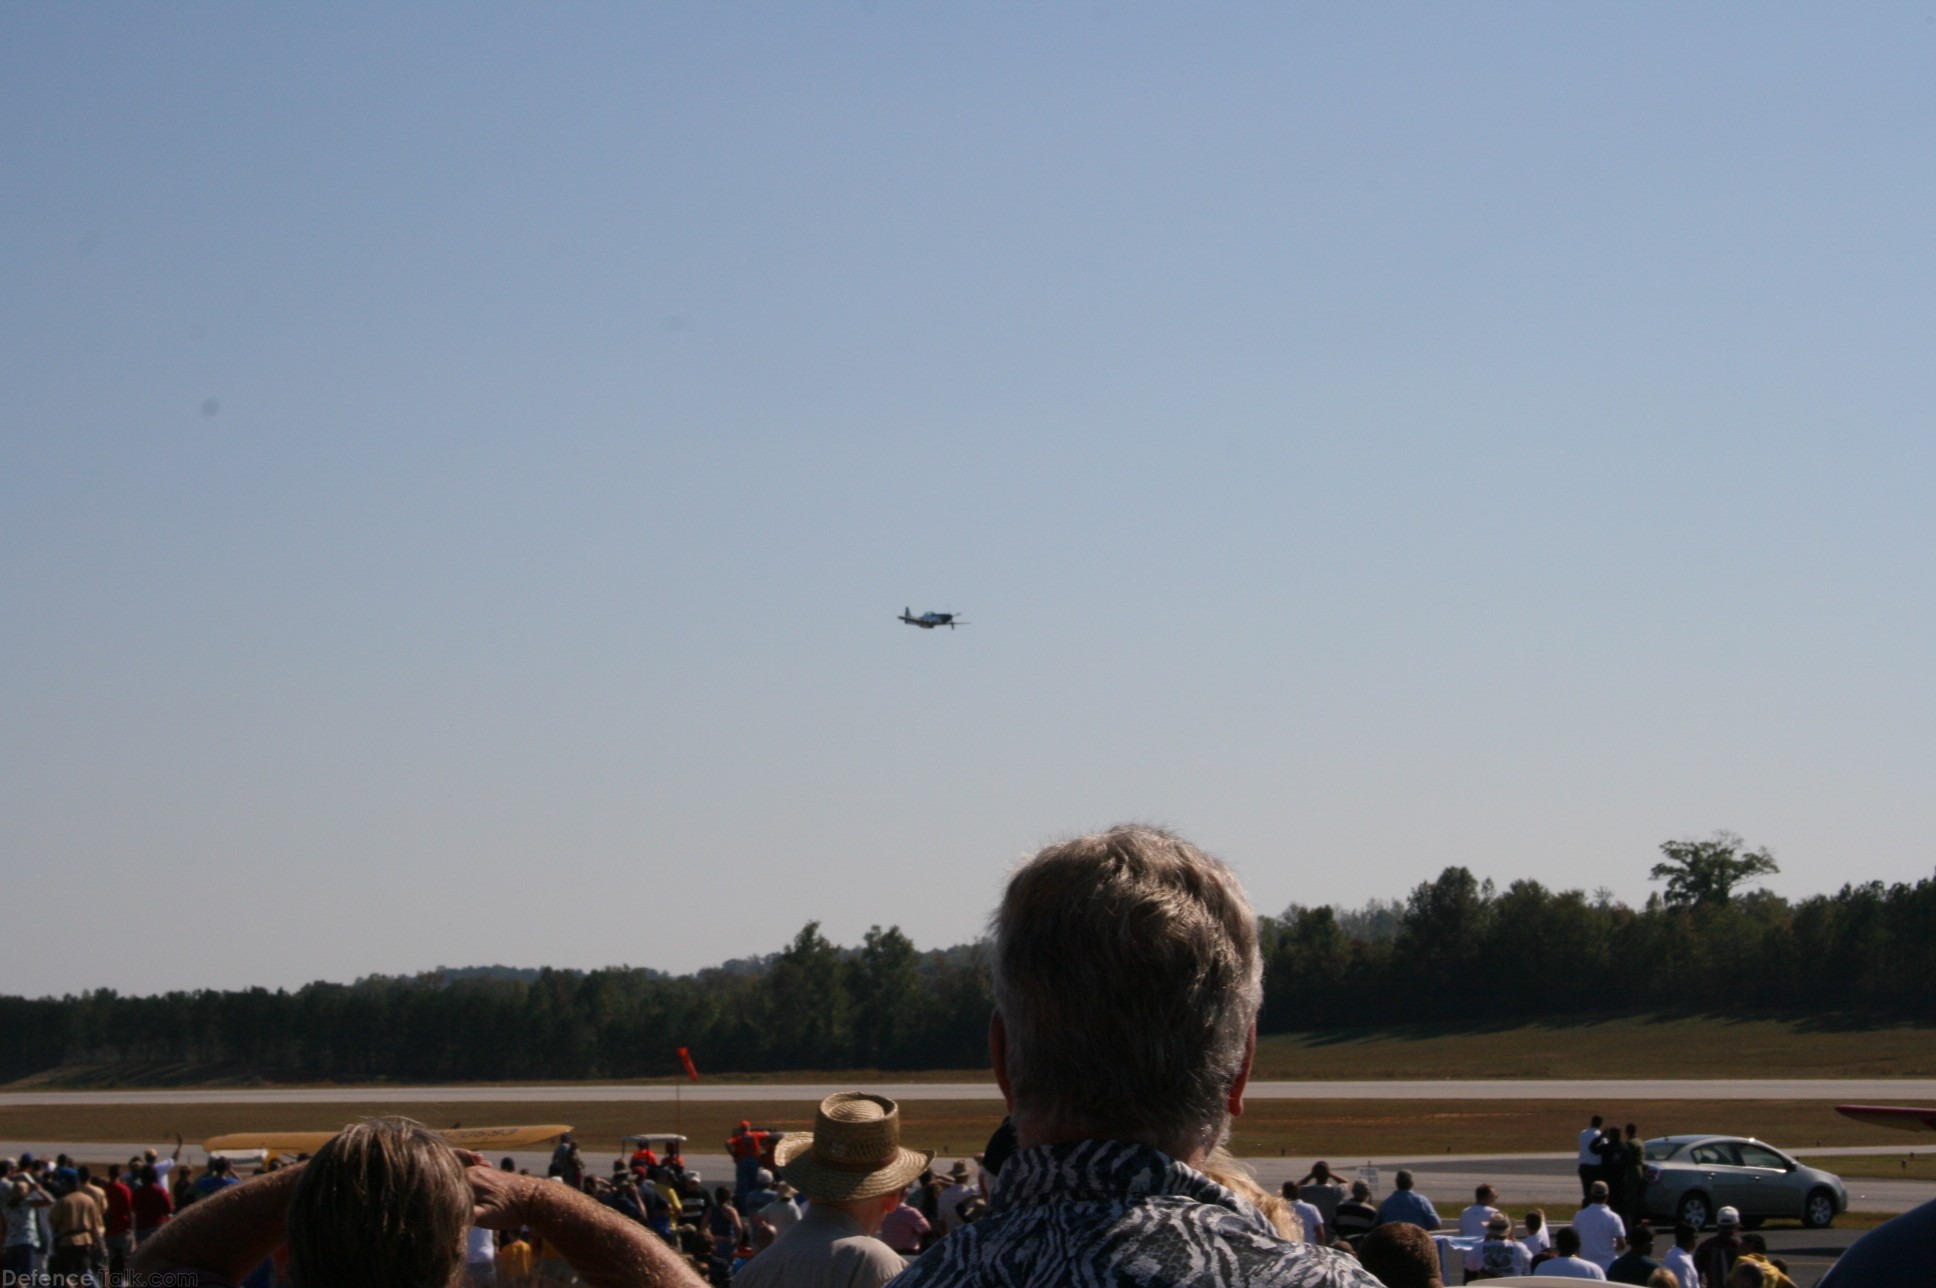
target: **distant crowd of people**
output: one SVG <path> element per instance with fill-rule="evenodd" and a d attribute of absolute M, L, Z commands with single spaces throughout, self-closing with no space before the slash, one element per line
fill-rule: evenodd
<path fill-rule="evenodd" d="M 6 1168 L 7 1267 L 72 1276 L 165 1276 L 136 1282 L 260 1288 L 439 1288 L 555 1282 L 602 1288 L 777 1288 L 1043 1288 L 1070 1283 L 1112 1288 L 1444 1288 L 1446 1249 L 1457 1248 L 1463 1282 L 1523 1276 L 1604 1280 L 1663 1288 L 1793 1288 L 1784 1266 L 1724 1207 L 1714 1237 L 1680 1226 L 1664 1249 L 1637 1206 L 1637 1132 L 1593 1124 L 1581 1137 L 1582 1208 L 1554 1227 L 1535 1209 L 1516 1222 L 1486 1184 L 1449 1229 L 1408 1170 L 1380 1197 L 1364 1174 L 1348 1183 L 1321 1162 L 1273 1195 L 1222 1147 L 1245 1105 L 1262 992 L 1256 917 L 1231 871 L 1178 837 L 1149 827 L 1124 827 L 1050 846 L 1012 874 L 994 919 L 990 1059 L 1009 1114 L 983 1153 L 938 1171 L 932 1153 L 903 1146 L 898 1105 L 883 1096 L 850 1091 L 825 1098 L 810 1132 L 775 1133 L 742 1121 L 727 1142 L 735 1177 L 711 1188 L 681 1157 L 642 1146 L 598 1176 L 567 1136 L 540 1177 L 462 1150 L 407 1118 L 369 1118 L 332 1137 L 315 1156 L 240 1182 L 224 1162 L 192 1181 L 178 1158 L 148 1154 L 98 1180 L 67 1160 L 23 1160 Z M 1850 1253 L 1864 1267 L 1895 1265 L 1888 1226 Z M 1869 1272 L 1859 1288 L 1928 1283 L 1921 1258 L 1904 1278 Z"/>

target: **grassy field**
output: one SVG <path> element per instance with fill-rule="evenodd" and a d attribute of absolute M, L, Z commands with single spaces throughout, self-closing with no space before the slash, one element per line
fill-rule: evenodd
<path fill-rule="evenodd" d="M 1936 1077 L 1936 1028 L 1901 1025 L 1878 1027 L 1848 1017 L 1789 1020 L 1630 1016 L 1495 1026 L 1427 1025 L 1372 1031 L 1267 1035 L 1259 1043 L 1255 1077 L 1272 1080 L 1655 1077 L 1670 1069 L 1677 1077 Z M 243 1086 L 264 1085 L 266 1080 L 250 1069 L 170 1065 L 60 1067 L 6 1084 L 6 1088 Z M 708 1080 L 748 1084 L 993 1081 L 984 1068 L 911 1071 L 859 1069 L 745 1073 L 704 1068 Z"/>
<path fill-rule="evenodd" d="M 1936 1027 L 1865 1027 L 1839 1020 L 1734 1020 L 1711 1017 L 1625 1017 L 1572 1023 L 1548 1022 L 1482 1028 L 1471 1026 L 1418 1026 L 1377 1032 L 1277 1034 L 1260 1039 L 1255 1076 L 1261 1079 L 1618 1078 L 1673 1076 L 1678 1077 L 1883 1077 L 1936 1076 Z"/>
<path fill-rule="evenodd" d="M 1233 1127 L 1232 1148 L 1240 1156 L 1326 1157 L 1335 1162 L 1398 1155 L 1551 1152 L 1571 1149 L 1580 1126 L 1593 1111 L 1640 1124 L 1646 1135 L 1698 1130 L 1754 1135 L 1788 1148 L 1876 1145 L 1879 1157 L 1900 1141 L 1900 1134 L 1841 1118 L 1827 1102 L 1765 1101 L 1440 1101 L 1255 1101 Z M 672 1105 L 628 1102 L 493 1102 L 388 1104 L 375 1094 L 365 1101 L 327 1105 L 242 1105 L 0 1107 L 0 1140 L 159 1141 L 179 1131 L 191 1141 L 234 1130 L 331 1130 L 366 1113 L 402 1112 L 438 1127 L 546 1123 L 571 1124 L 589 1149 L 612 1151 L 623 1134 L 675 1130 Z M 992 1101 L 908 1101 L 902 1105 L 905 1141 L 949 1155 L 978 1150 L 1000 1120 L 1000 1104 Z M 687 1103 L 678 1128 L 695 1140 L 694 1152 L 713 1152 L 742 1117 L 781 1130 L 809 1130 L 815 1106 L 803 1100 Z"/>
<path fill-rule="evenodd" d="M 1851 1156 L 1841 1156 L 1820 1160 L 1820 1164 L 1844 1176 L 1887 1179 L 1936 1181 L 1936 1151 L 1867 1154 Z"/>

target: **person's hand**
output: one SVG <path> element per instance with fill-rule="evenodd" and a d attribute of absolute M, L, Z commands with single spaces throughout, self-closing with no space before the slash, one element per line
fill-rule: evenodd
<path fill-rule="evenodd" d="M 474 1153 L 460 1150 L 460 1154 L 469 1154 L 466 1176 L 473 1196 L 473 1223 L 478 1227 L 496 1230 L 513 1229 L 526 1224 L 526 1201 L 535 1182 L 530 1178 L 492 1168 Z"/>

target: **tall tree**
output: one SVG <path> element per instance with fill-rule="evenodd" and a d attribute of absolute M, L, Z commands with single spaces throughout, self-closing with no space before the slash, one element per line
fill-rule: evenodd
<path fill-rule="evenodd" d="M 1744 851 L 1745 842 L 1739 835 L 1719 830 L 1708 839 L 1667 841 L 1659 847 L 1667 861 L 1655 864 L 1650 873 L 1651 880 L 1666 881 L 1666 901 L 1669 906 L 1703 908 L 1726 904 L 1738 884 L 1780 871 L 1775 859 L 1768 849 Z"/>

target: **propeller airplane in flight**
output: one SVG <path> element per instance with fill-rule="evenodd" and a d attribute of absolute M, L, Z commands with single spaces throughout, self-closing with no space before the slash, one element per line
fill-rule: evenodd
<path fill-rule="evenodd" d="M 904 607 L 903 613 L 898 620 L 925 630 L 930 630 L 944 625 L 951 629 L 968 623 L 957 619 L 957 615 L 951 612 L 939 612 L 929 611 L 917 616 L 911 615 L 911 609 Z"/>

